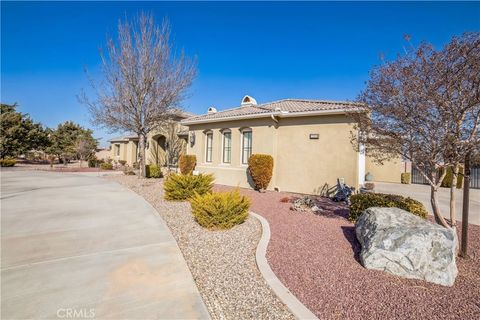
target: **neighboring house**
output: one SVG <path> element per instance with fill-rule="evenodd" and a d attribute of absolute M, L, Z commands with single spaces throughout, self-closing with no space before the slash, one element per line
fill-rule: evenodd
<path fill-rule="evenodd" d="M 99 148 L 97 149 L 96 150 L 95 155 L 97 159 L 105 160 L 109 158 L 111 158 L 111 150 L 107 148 Z"/>
<path fill-rule="evenodd" d="M 400 182 L 401 164 L 389 163 L 383 167 L 366 160 L 364 154 L 355 151 L 350 142 L 350 135 L 353 128 L 351 119 L 347 117 L 346 112 L 362 110 L 361 105 L 351 102 L 286 99 L 258 105 L 255 99 L 247 95 L 242 99 L 240 107 L 217 112 L 215 108 L 209 108 L 208 113 L 183 120 L 181 124 L 189 127 L 189 140 L 187 153 L 196 155 L 197 159 L 196 171 L 215 174 L 216 183 L 233 186 L 252 187 L 247 172 L 249 155 L 256 153 L 273 155 L 274 161 L 274 170 L 272 179 L 269 185 L 270 190 L 288 191 L 309 194 L 326 194 L 335 187 L 337 178 L 343 178 L 348 185 L 358 187 L 363 184 L 367 170 L 381 176 L 382 180 Z"/>
<path fill-rule="evenodd" d="M 181 112 L 177 119 L 170 122 L 159 129 L 152 132 L 147 135 L 146 146 L 146 163 L 164 166 L 168 164 L 175 165 L 179 155 L 186 152 L 186 143 L 188 136 L 188 129 L 179 123 L 180 120 L 193 116 L 191 113 Z M 131 166 L 138 162 L 139 151 L 138 148 L 138 136 L 134 135 L 128 135 L 108 140 L 111 144 L 110 151 L 110 158 L 117 162 L 122 160 Z"/>

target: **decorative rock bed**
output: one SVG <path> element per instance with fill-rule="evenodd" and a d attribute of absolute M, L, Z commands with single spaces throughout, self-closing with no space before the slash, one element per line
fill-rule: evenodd
<path fill-rule="evenodd" d="M 192 273 L 203 299 L 213 319 L 295 319 L 287 308 L 274 294 L 264 280 L 257 267 L 255 257 L 256 248 L 261 235 L 261 227 L 260 222 L 251 216 L 242 224 L 227 231 L 210 231 L 203 228 L 195 222 L 190 211 L 190 205 L 186 202 L 168 202 L 163 200 L 162 179 L 139 179 L 135 176 L 122 176 L 107 177 L 128 187 L 143 197 L 155 207 L 161 216 L 165 220 L 176 240 Z"/>

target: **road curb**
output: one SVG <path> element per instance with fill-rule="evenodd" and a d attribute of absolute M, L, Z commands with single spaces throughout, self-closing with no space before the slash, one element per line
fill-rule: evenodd
<path fill-rule="evenodd" d="M 256 263 L 263 277 L 269 286 L 279 299 L 284 303 L 297 319 L 319 319 L 292 294 L 282 283 L 276 276 L 270 267 L 266 258 L 267 248 L 271 236 L 269 225 L 267 220 L 261 216 L 253 212 L 249 212 L 260 221 L 262 228 L 262 234 L 256 250 Z"/>

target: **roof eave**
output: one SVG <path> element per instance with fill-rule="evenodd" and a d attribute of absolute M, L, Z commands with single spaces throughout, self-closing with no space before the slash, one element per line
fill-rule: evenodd
<path fill-rule="evenodd" d="M 230 121 L 250 119 L 270 117 L 273 115 L 274 116 L 282 118 L 283 117 L 302 117 L 309 116 L 326 115 L 345 114 L 348 112 L 358 112 L 362 110 L 355 110 L 343 108 L 342 109 L 330 110 L 307 111 L 303 112 L 273 112 L 258 114 L 253 114 L 238 116 L 234 116 L 218 118 L 208 119 L 190 120 L 186 119 L 181 121 L 181 124 L 186 126 L 198 124 L 210 123 Z"/>

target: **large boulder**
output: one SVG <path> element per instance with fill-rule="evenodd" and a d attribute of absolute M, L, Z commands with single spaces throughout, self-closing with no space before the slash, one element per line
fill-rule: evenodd
<path fill-rule="evenodd" d="M 430 222 L 401 209 L 373 207 L 365 210 L 356 222 L 356 235 L 362 247 L 360 255 L 361 263 L 365 268 L 385 271 L 398 276 L 423 280 L 446 286 L 452 286 L 458 273 L 455 261 L 457 242 L 456 234 L 451 230 Z"/>

